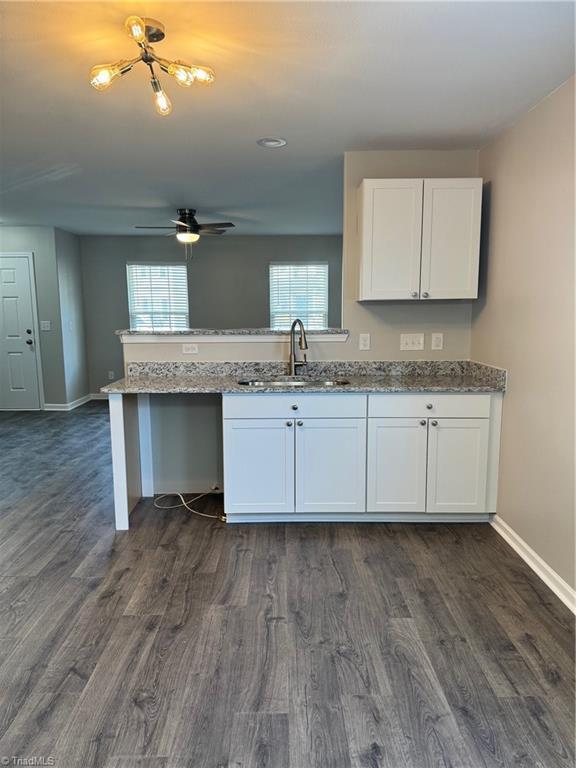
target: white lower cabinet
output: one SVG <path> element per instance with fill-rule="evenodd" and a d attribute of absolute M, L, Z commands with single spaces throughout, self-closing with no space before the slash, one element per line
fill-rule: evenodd
<path fill-rule="evenodd" d="M 294 509 L 294 421 L 285 419 L 224 419 L 224 452 L 225 504 L 227 513 L 292 513 Z"/>
<path fill-rule="evenodd" d="M 230 520 L 277 519 L 353 519 L 355 515 L 384 520 L 406 515 L 406 519 L 420 520 L 436 515 L 465 520 L 495 512 L 501 399 L 484 394 L 406 394 L 348 395 L 328 394 L 225 395 L 223 404 L 224 420 L 224 476 L 225 510 Z"/>
<path fill-rule="evenodd" d="M 352 513 L 365 512 L 366 443 L 366 418 L 299 419 L 296 423 L 296 508 L 297 513 Z"/>
<path fill-rule="evenodd" d="M 431 513 L 481 513 L 486 511 L 486 503 L 489 421 L 485 419 L 448 419 L 429 420 L 428 470 L 428 488 L 427 511 Z"/>
<path fill-rule="evenodd" d="M 368 432 L 367 503 L 367 512 L 400 512 L 421 513 L 425 512 L 426 506 L 427 438 L 427 419 L 407 418 L 370 418 Z"/>

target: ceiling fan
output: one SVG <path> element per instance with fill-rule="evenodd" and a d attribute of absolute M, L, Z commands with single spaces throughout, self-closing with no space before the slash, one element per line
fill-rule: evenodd
<path fill-rule="evenodd" d="M 224 234 L 227 229 L 236 227 L 232 222 L 224 222 L 200 224 L 195 217 L 196 209 L 177 209 L 178 220 L 171 220 L 175 226 L 146 226 L 136 225 L 135 228 L 144 229 L 172 229 L 178 241 L 186 245 L 193 243 L 199 240 L 200 236 L 209 235 L 219 235 Z"/>

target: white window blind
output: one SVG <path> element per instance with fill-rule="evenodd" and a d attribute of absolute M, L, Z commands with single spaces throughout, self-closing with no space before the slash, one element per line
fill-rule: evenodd
<path fill-rule="evenodd" d="M 130 328 L 134 330 L 147 330 L 151 331 L 183 329 L 188 327 L 189 318 L 187 278 L 187 268 L 185 264 L 129 263 L 127 267 L 127 277 L 130 323 Z"/>
<path fill-rule="evenodd" d="M 277 330 L 288 329 L 296 318 L 300 318 L 308 330 L 320 330 L 328 327 L 328 263 L 288 263 L 272 262 L 269 266 L 270 300 L 270 327 Z"/>

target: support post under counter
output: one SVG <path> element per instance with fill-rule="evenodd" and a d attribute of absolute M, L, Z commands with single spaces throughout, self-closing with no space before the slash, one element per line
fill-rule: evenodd
<path fill-rule="evenodd" d="M 116 530 L 129 530 L 129 515 L 144 493 L 153 495 L 153 482 L 151 474 L 151 454 L 149 433 L 149 402 L 140 404 L 140 398 L 144 397 L 149 400 L 148 396 L 129 394 L 109 394 L 109 401 L 115 519 Z M 140 409 L 144 411 L 143 418 L 139 419 Z M 141 433 L 143 438 L 141 444 Z"/>

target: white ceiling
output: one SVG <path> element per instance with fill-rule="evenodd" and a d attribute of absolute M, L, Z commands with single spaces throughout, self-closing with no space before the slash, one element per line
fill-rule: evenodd
<path fill-rule="evenodd" d="M 78 233 L 134 233 L 133 224 L 165 224 L 178 207 L 197 207 L 200 220 L 228 217 L 237 223 L 236 234 L 327 234 L 341 231 L 342 157 L 345 149 L 478 147 L 570 76 L 574 69 L 574 4 L 566 2 L 413 2 L 95 3 L 0 2 L 0 224 L 52 224 Z M 89 87 L 87 75 L 91 65 L 135 55 L 135 47 L 122 30 L 124 18 L 133 12 L 163 20 L 168 38 L 157 46 L 159 54 L 213 66 L 218 79 L 212 88 L 181 89 L 166 76 L 162 78 L 174 104 L 173 115 L 162 119 L 154 111 L 144 65 L 139 65 L 104 94 Z M 285 136 L 290 144 L 282 150 L 265 150 L 255 144 L 261 136 Z"/>

